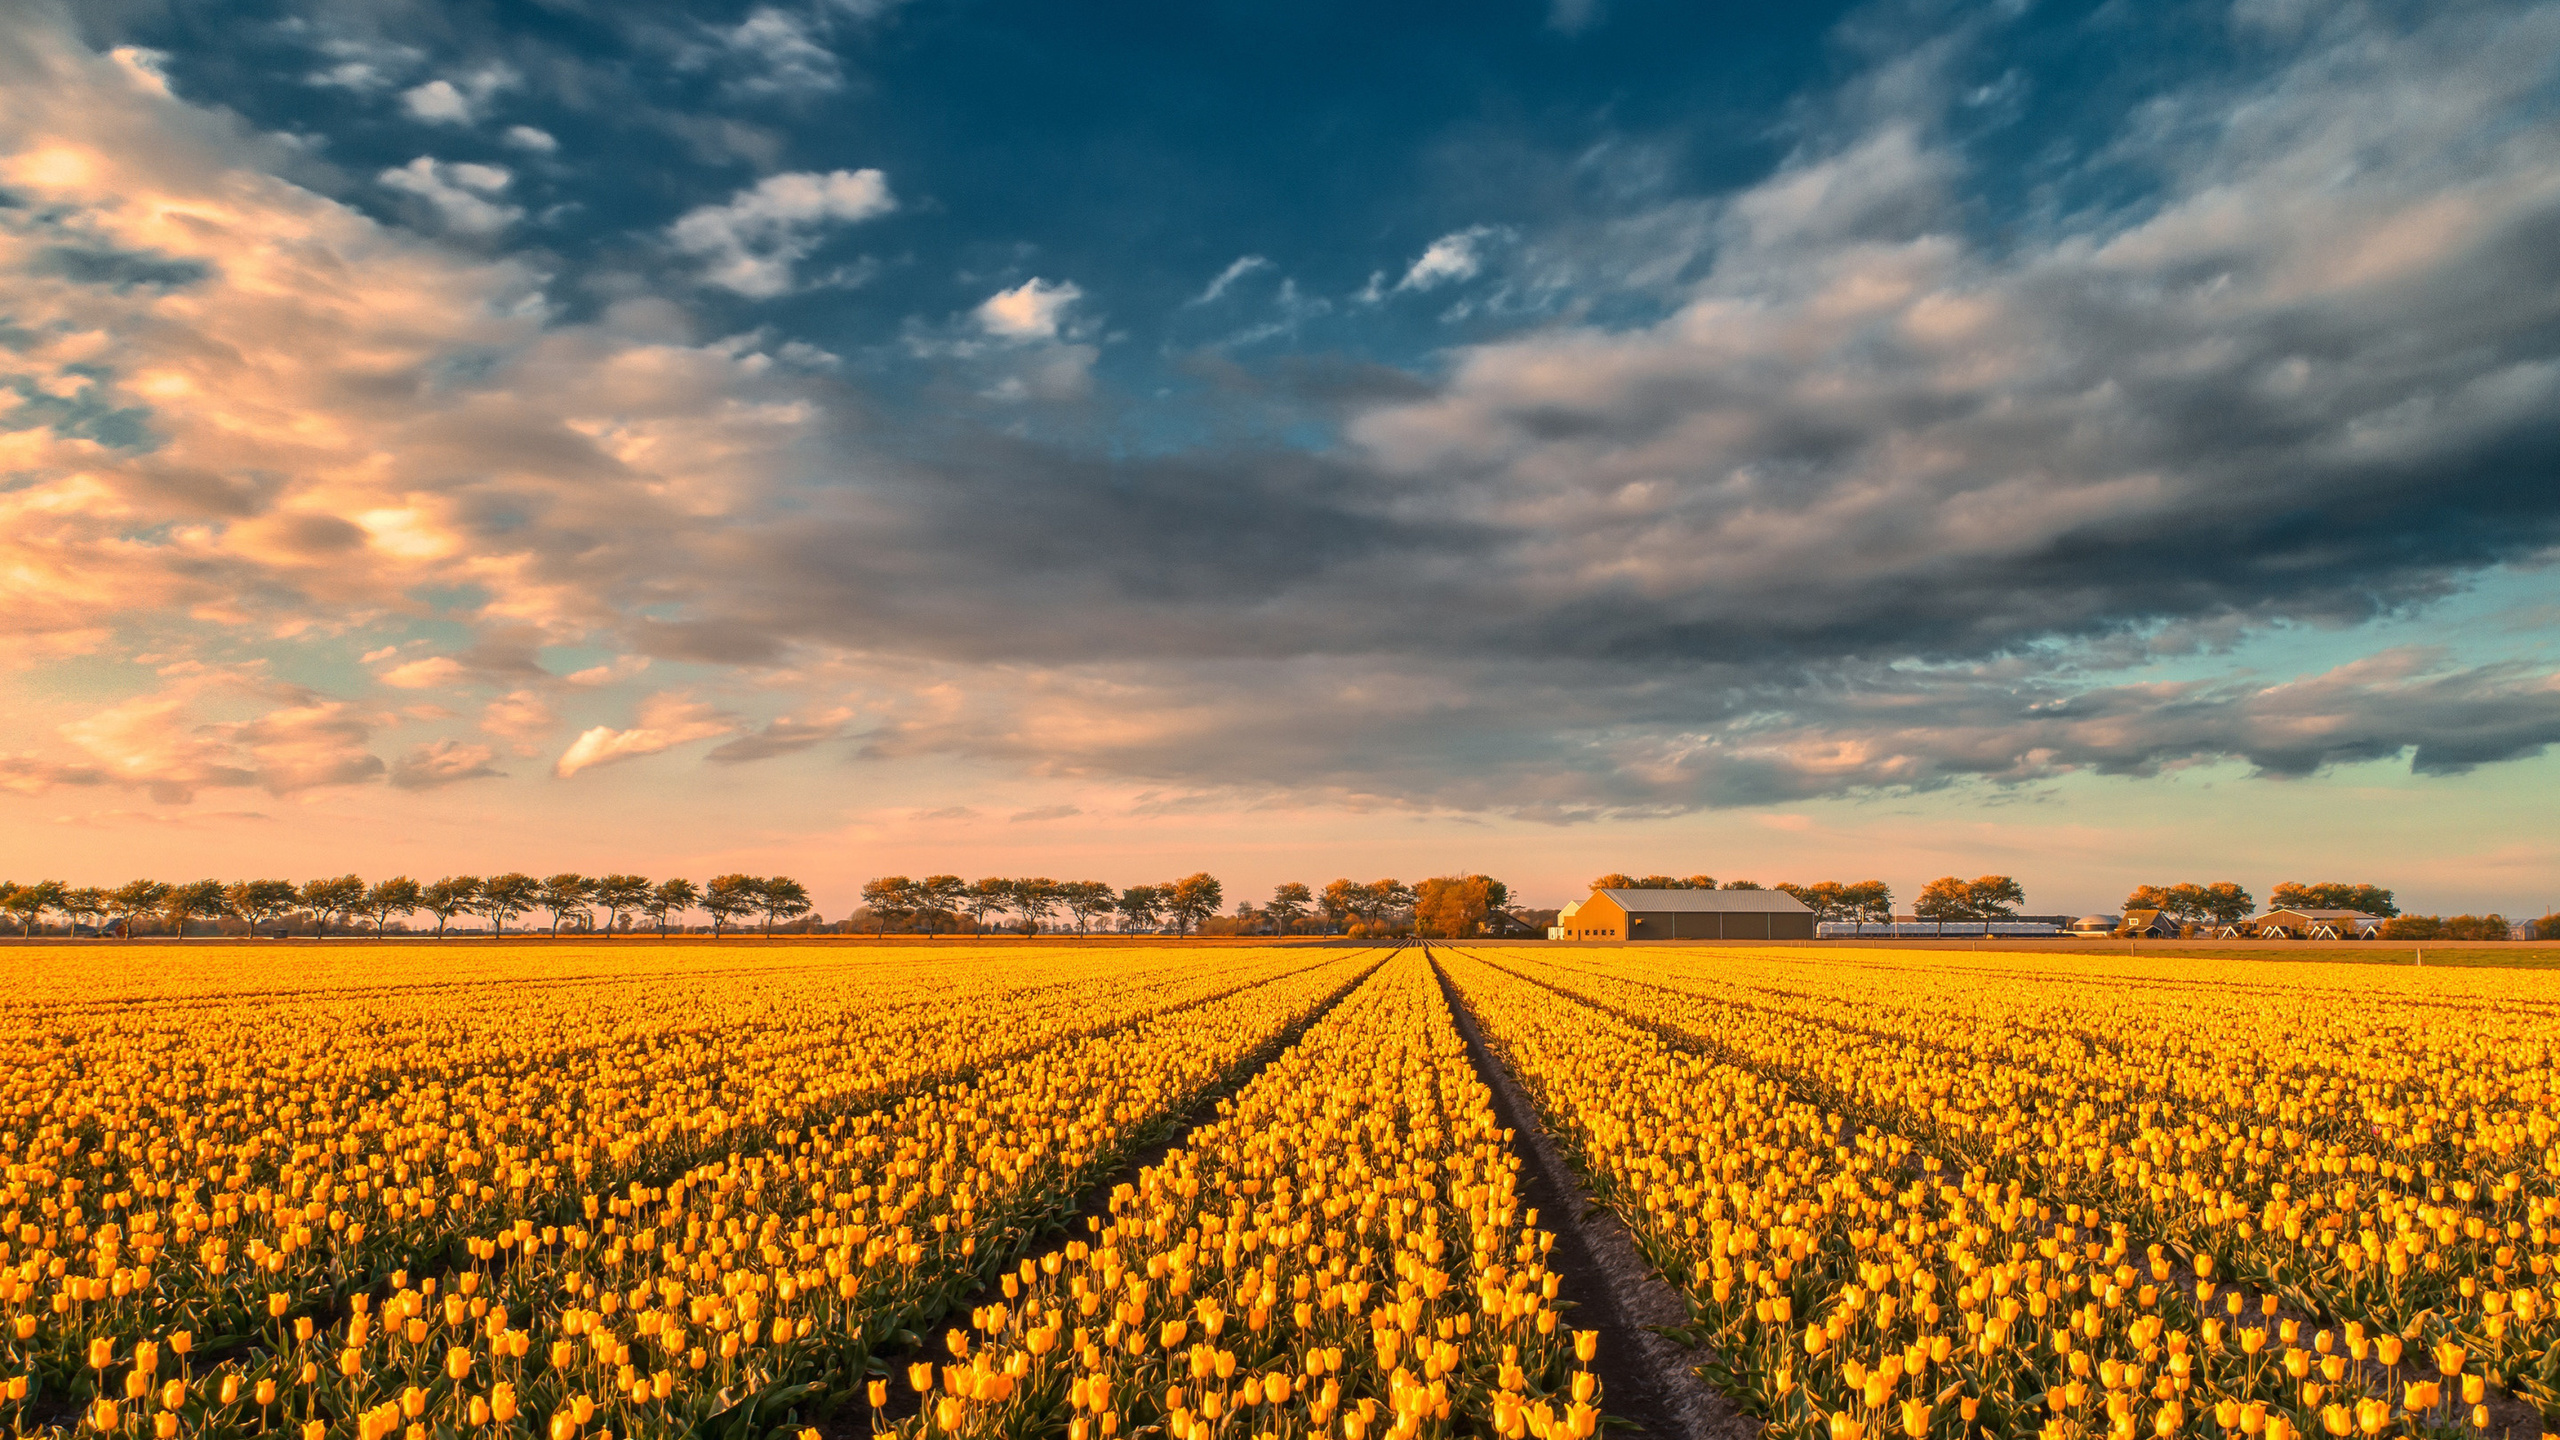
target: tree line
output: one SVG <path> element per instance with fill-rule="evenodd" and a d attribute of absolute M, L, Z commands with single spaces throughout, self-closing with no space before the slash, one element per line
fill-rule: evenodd
<path fill-rule="evenodd" d="M 1082 935 L 1106 920 L 1124 932 L 1151 931 L 1169 923 L 1178 935 L 1196 932 L 1218 913 L 1225 898 L 1222 883 L 1204 871 L 1178 880 L 1115 889 L 1109 882 L 997 877 L 968 881 L 956 875 L 878 877 L 861 887 L 865 916 L 876 933 L 898 928 L 923 928 L 929 935 L 967 915 L 981 932 L 997 917 L 1005 917 L 1031 935 L 1056 916 L 1064 915 Z M 1386 932 L 1416 926 L 1432 934 L 1456 938 L 1475 934 L 1491 913 L 1510 906 L 1509 887 L 1490 876 L 1441 876 L 1411 884 L 1390 878 L 1364 882 L 1343 878 L 1316 889 L 1301 881 L 1278 884 L 1267 902 L 1239 899 L 1231 916 L 1237 932 L 1287 935 L 1311 923 L 1336 932 L 1362 927 Z"/>
<path fill-rule="evenodd" d="M 2335 882 L 2283 882 L 2272 888 L 2269 899 L 2270 910 L 2351 911 L 2384 918 L 2376 934 L 2387 940 L 2504 940 L 2513 933 L 2513 924 L 2502 914 L 2441 916 L 2403 914 L 2393 890 L 2369 883 Z M 2234 926 L 2255 913 L 2255 901 L 2248 890 L 2229 881 L 2210 884 L 2139 885 L 2126 897 L 2125 910 L 2157 910 L 2182 924 Z M 2530 923 L 2536 939 L 2560 939 L 2560 914 L 2548 914 Z"/>
<path fill-rule="evenodd" d="M 1670 889 L 1751 891 L 1771 889 L 1790 895 L 1812 912 L 1816 923 L 1891 924 L 1894 918 L 1892 886 L 1881 880 L 1854 882 L 1825 881 L 1808 884 L 1783 882 L 1767 887 L 1750 880 L 1719 881 L 1704 874 L 1681 877 L 1611 873 L 1593 879 L 1592 889 Z M 1967 885 L 1952 878 L 1931 883 L 1941 889 L 1922 892 L 1934 909 L 1946 893 L 1941 887 Z M 1966 919 L 1981 918 L 1968 909 L 1962 914 L 1924 913 L 1923 918 Z M 1993 898 L 1993 889 L 1985 888 L 1982 898 L 1986 904 Z M 1986 882 L 2006 877 L 1986 877 Z"/>
<path fill-rule="evenodd" d="M 271 921 L 283 935 L 301 922 L 320 935 L 333 923 L 370 923 L 379 937 L 396 917 L 431 914 L 438 938 L 459 915 L 488 919 L 493 937 L 503 936 L 507 922 L 546 911 L 552 936 L 571 923 L 577 931 L 593 931 L 596 912 L 604 912 L 608 936 L 626 916 L 651 919 L 663 936 L 673 915 L 697 909 L 711 917 L 715 936 L 742 917 L 762 915 L 765 932 L 812 910 L 806 886 L 786 876 L 721 875 L 700 884 L 680 878 L 656 882 L 632 873 L 589 877 L 571 871 L 544 877 L 511 872 L 487 877 L 457 875 L 423 883 L 405 875 L 370 884 L 354 873 L 296 883 L 285 880 L 165 882 L 141 879 L 117 888 L 68 887 L 58 880 L 21 885 L 0 880 L 0 909 L 16 919 L 27 937 L 47 913 L 60 913 L 76 928 L 84 921 L 130 938 L 136 924 L 156 919 L 182 940 L 190 922 L 232 918 L 244 921 L 253 937 Z"/>

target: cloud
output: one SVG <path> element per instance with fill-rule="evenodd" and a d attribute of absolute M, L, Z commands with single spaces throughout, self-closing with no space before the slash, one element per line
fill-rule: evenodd
<path fill-rule="evenodd" d="M 384 672 L 378 677 L 383 684 L 402 689 L 427 689 L 448 686 L 467 678 L 469 674 L 467 667 L 451 657 L 433 656 L 405 663 Z"/>
<path fill-rule="evenodd" d="M 491 701 L 483 710 L 480 726 L 484 732 L 515 742 L 517 753 L 527 755 L 536 753 L 533 742 L 550 733 L 559 723 L 556 714 L 540 695 L 528 690 L 517 690 Z"/>
<path fill-rule="evenodd" d="M 503 66 L 489 66 L 463 76 L 459 82 L 438 78 L 405 91 L 401 97 L 403 109 L 411 118 L 431 123 L 465 125 L 475 123 L 496 94 L 519 83 L 519 76 Z"/>
<path fill-rule="evenodd" d="M 436 677 L 513 691 L 481 717 L 493 745 L 557 743 L 540 646 L 758 670 L 795 717 L 754 730 L 719 715 L 588 731 L 583 766 L 692 725 L 729 760 L 819 743 L 821 704 L 860 693 L 865 755 L 979 758 L 1021 771 L 1242 795 L 1582 816 L 2228 762 L 2280 777 L 2397 755 L 2430 776 L 2540 752 L 2546 670 L 2394 655 L 2314 677 L 2216 672 L 2249 637 L 2405 614 L 2560 541 L 2560 130 L 2542 96 L 2560 41 L 2553 12 L 2444 7 L 2387 21 L 2360 10 L 2263 40 L 2212 80 L 2161 89 L 2090 148 L 2040 160 L 2031 177 L 1968 126 L 1960 62 L 1912 48 L 1791 120 L 1789 156 L 1761 182 L 1712 196 L 1631 189 L 1615 210 L 1434 247 L 1403 272 L 1414 288 L 1492 296 L 1561 273 L 1555 305 L 1410 372 L 1317 359 L 1203 360 L 1205 434 L 1259 437 L 1119 448 L 986 402 L 1089 392 L 1099 329 L 1070 285 L 1041 278 L 951 315 L 912 353 L 955 374 L 922 394 L 935 423 L 891 432 L 865 353 L 814 377 L 777 334 L 698 343 L 680 306 L 639 291 L 555 290 L 544 266 L 413 235 L 296 183 L 307 153 L 137 84 L 125 67 L 58 37 L 1 57 L 0 268 L 11 275 L 11 390 L 0 394 L 0 627 L 23 652 L 174 632 L 205 653 L 370 625 L 400 615 L 493 637 Z M 739 294 L 786 293 L 828 229 L 889 206 L 886 189 L 781 175 L 677 222 L 669 243 Z M 238 697 L 107 722 L 31 762 L 186 789 L 310 773 L 253 755 Z M 491 206 L 513 193 L 428 162 L 424 175 Z"/>
<path fill-rule="evenodd" d="M 793 267 L 818 247 L 821 228 L 830 223 L 856 223 L 893 212 L 898 207 L 879 169 L 855 171 L 795 172 L 770 176 L 721 205 L 698 207 L 676 220 L 667 233 L 675 248 L 705 260 L 704 281 L 753 298 L 772 298 L 793 288 Z"/>
<path fill-rule="evenodd" d="M 770 6 L 759 6 L 736 26 L 722 33 L 722 43 L 741 73 L 731 87 L 745 94 L 803 96 L 837 89 L 844 83 L 837 56 L 814 38 L 808 25 L 790 13 Z"/>
<path fill-rule="evenodd" d="M 184 679 L 166 691 L 137 697 L 61 727 L 63 736 L 88 754 L 103 778 L 143 788 L 163 804 L 186 804 L 203 788 L 256 787 L 280 797 L 318 788 L 368 783 L 381 779 L 387 767 L 366 748 L 378 720 L 348 703 L 306 689 L 211 674 Z M 204 718 L 199 707 L 224 700 L 267 705 L 256 713 L 232 721 Z"/>
<path fill-rule="evenodd" d="M 405 790 L 424 790 L 471 779 L 497 777 L 504 774 L 491 766 L 495 753 L 490 747 L 445 739 L 416 746 L 391 765 L 388 776 L 390 785 Z"/>
<path fill-rule="evenodd" d="M 1072 805 L 1059 804 L 1032 808 L 1017 812 L 1007 817 L 1010 823 L 1035 823 L 1074 817 L 1083 814 L 1082 808 Z"/>
<path fill-rule="evenodd" d="M 980 328 L 989 335 L 1010 340 L 1056 339 L 1065 310 L 1083 296 L 1083 291 L 1071 281 L 1051 283 L 1036 276 L 1015 287 L 1001 291 L 982 303 L 974 313 Z"/>
<path fill-rule="evenodd" d="M 384 170 L 377 178 L 381 185 L 416 196 L 429 204 L 448 230 L 471 235 L 494 235 L 522 217 L 522 208 L 490 199 L 508 188 L 513 176 L 505 167 L 469 162 L 446 162 L 420 155 L 405 166 Z"/>
<path fill-rule="evenodd" d="M 840 707 L 804 717 L 781 716 L 706 753 L 705 759 L 714 763 L 734 764 L 797 753 L 846 735 L 854 712 Z"/>
<path fill-rule="evenodd" d="M 1273 262 L 1258 254 L 1249 254 L 1240 257 L 1215 276 L 1201 293 L 1186 303 L 1192 306 L 1207 305 L 1220 299 L 1236 281 L 1258 270 L 1273 267 Z"/>
<path fill-rule="evenodd" d="M 548 132 L 532 126 L 519 124 L 510 126 L 501 137 L 503 142 L 511 147 L 542 155 L 555 154 L 559 148 L 559 141 Z"/>
<path fill-rule="evenodd" d="M 110 777 L 106 771 L 93 766 L 57 762 L 32 754 L 0 755 L 0 789 L 22 794 L 37 794 L 61 786 L 92 786 L 106 782 Z"/>
<path fill-rule="evenodd" d="M 1492 227 L 1479 225 L 1445 235 L 1434 241 L 1412 264 L 1395 288 L 1399 290 L 1427 291 L 1443 284 L 1471 279 L 1481 271 L 1483 261 L 1478 249 L 1482 242 L 1496 233 Z"/>
<path fill-rule="evenodd" d="M 673 694 L 661 694 L 642 702 L 638 724 L 626 730 L 597 725 L 581 733 L 555 762 L 555 774 L 564 780 L 586 769 L 662 752 L 692 741 L 733 734 L 740 728 L 735 719 L 718 713 L 712 706 Z"/>
<path fill-rule="evenodd" d="M 577 671 L 563 677 L 570 684 L 584 686 L 599 686 L 635 676 L 647 669 L 651 663 L 649 657 L 641 655 L 622 655 L 606 663 Z"/>

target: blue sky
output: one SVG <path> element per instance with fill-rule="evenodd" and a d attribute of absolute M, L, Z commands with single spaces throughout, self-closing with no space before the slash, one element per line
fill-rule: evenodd
<path fill-rule="evenodd" d="M 2558 791 L 2560 533 L 2560 7 L 2342 4 L 1326 7 L 886 3 L 53 5 L 13 0 L 0 64 L 0 516 L 16 701 L 0 724 L 0 869 L 194 868 L 209 848 L 281 869 L 790 868 L 838 899 L 881 870 L 1225 868 L 1236 884 L 1500 866 L 1557 899 L 1589 870 L 1683 868 L 1801 879 L 2017 871 L 2041 904 L 2085 910 L 2144 880 L 2377 878 L 2434 907 L 2516 906 L 2560 861 L 2533 814 Z"/>

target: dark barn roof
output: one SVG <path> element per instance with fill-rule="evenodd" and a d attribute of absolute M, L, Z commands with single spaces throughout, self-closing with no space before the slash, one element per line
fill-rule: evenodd
<path fill-rule="evenodd" d="M 1610 889 L 1594 892 L 1607 897 L 1630 913 L 1692 912 L 1753 913 L 1810 913 L 1806 906 L 1781 890 L 1721 890 L 1685 889 L 1663 890 Z"/>

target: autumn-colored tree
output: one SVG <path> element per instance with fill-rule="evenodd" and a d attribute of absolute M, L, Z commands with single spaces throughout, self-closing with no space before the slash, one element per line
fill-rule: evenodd
<path fill-rule="evenodd" d="M 252 880 L 235 882 L 224 889 L 223 899 L 228 911 L 247 922 L 251 938 L 256 938 L 258 925 L 265 919 L 283 914 L 299 903 L 300 891 L 292 882 L 281 880 Z"/>
<path fill-rule="evenodd" d="M 330 924 L 337 917 L 352 911 L 362 903 L 367 892 L 367 884 L 358 876 L 351 873 L 335 877 L 311 880 L 303 885 L 298 897 L 301 907 L 312 914 L 315 937 L 325 935 Z"/>
<path fill-rule="evenodd" d="M 110 907 L 107 892 L 97 886 L 71 888 L 65 891 L 59 907 L 69 920 L 75 936 L 83 917 L 102 919 Z"/>
<path fill-rule="evenodd" d="M 217 880 L 201 880 L 168 887 L 160 901 L 160 912 L 178 938 L 184 940 L 186 922 L 192 918 L 210 918 L 227 913 L 226 886 Z"/>
<path fill-rule="evenodd" d="M 760 882 L 756 877 L 742 873 L 733 873 L 712 878 L 704 886 L 698 904 L 713 920 L 715 940 L 721 935 L 726 924 L 755 910 L 760 900 Z"/>
<path fill-rule="evenodd" d="M 606 911 L 605 934 L 610 937 L 625 914 L 643 913 L 651 895 L 651 884 L 645 877 L 633 874 L 621 873 L 599 877 L 594 883 L 591 897 L 594 903 Z"/>
<path fill-rule="evenodd" d="M 1873 922 L 1890 925 L 1893 919 L 1893 891 L 1889 884 L 1880 879 L 1841 885 L 1841 901 L 1844 915 L 1849 918 L 1862 930 L 1865 923 Z"/>
<path fill-rule="evenodd" d="M 1109 913 L 1115 908 L 1116 894 L 1113 887 L 1105 881 L 1086 880 L 1062 883 L 1057 888 L 1057 902 L 1075 919 L 1079 935 L 1089 934 L 1091 921 L 1096 917 Z"/>
<path fill-rule="evenodd" d="M 563 872 L 546 878 L 539 883 L 536 893 L 536 901 L 551 914 L 550 934 L 556 939 L 562 923 L 567 914 L 575 913 L 591 921 L 588 904 L 594 893 L 595 881 L 576 872 Z"/>
<path fill-rule="evenodd" d="M 2340 882 L 2301 883 L 2285 882 L 2274 887 L 2269 902 L 2272 909 L 2344 910 L 2388 917 L 2398 916 L 2401 912 L 2394 902 L 2394 892 L 2375 885 Z"/>
<path fill-rule="evenodd" d="M 970 887 L 958 875 L 940 874 L 926 877 L 919 882 L 916 894 L 918 911 L 926 920 L 929 939 L 933 934 L 934 921 L 938 918 L 954 918 Z"/>
<path fill-rule="evenodd" d="M 66 885 L 60 881 L 42 881 L 34 884 L 22 885 L 0 882 L 0 907 L 16 917 L 25 936 L 31 937 L 34 926 L 46 911 L 57 908 L 66 893 Z"/>
<path fill-rule="evenodd" d="M 669 878 L 652 889 L 642 910 L 655 921 L 658 934 L 663 938 L 667 932 L 671 915 L 693 908 L 700 902 L 700 891 L 689 879 Z"/>
<path fill-rule="evenodd" d="M 1039 927 L 1059 904 L 1059 883 L 1047 877 L 1015 878 L 1011 883 L 1010 907 L 1022 918 L 1025 936 L 1035 935 Z"/>
<path fill-rule="evenodd" d="M 1971 919 L 1973 915 L 1967 882 L 1955 876 L 1943 876 L 1928 882 L 1915 899 L 1913 913 L 1919 918 L 1936 922 L 1941 935 L 1945 923 L 1951 920 L 1960 921 Z"/>
<path fill-rule="evenodd" d="M 1264 908 L 1264 912 L 1272 921 L 1275 934 L 1286 935 L 1294 925 L 1309 913 L 1315 901 L 1309 886 L 1302 882 L 1285 882 L 1275 887 L 1271 901 Z"/>
<path fill-rule="evenodd" d="M 1998 875 L 1986 875 L 1966 883 L 1967 904 L 1971 919 L 1987 922 L 2009 918 L 2026 902 L 2021 884 L 2011 877 Z"/>
<path fill-rule="evenodd" d="M 534 908 L 539 902 L 541 882 L 524 872 L 509 872 L 488 878 L 480 885 L 473 901 L 474 908 L 492 921 L 492 939 L 502 938 L 504 922 Z"/>
<path fill-rule="evenodd" d="M 2255 910 L 2255 900 L 2249 891 L 2234 882 L 2225 881 L 2203 886 L 2200 910 L 2203 916 L 2221 925 L 2233 925 L 2249 916 Z"/>
<path fill-rule="evenodd" d="M 864 903 L 875 918 L 875 935 L 884 936 L 887 923 L 907 919 L 914 913 L 916 905 L 916 882 L 903 874 L 874 878 L 862 887 L 861 895 Z"/>
<path fill-rule="evenodd" d="M 441 939 L 453 915 L 475 912 L 483 884 L 477 876 L 461 875 L 444 877 L 423 887 L 420 897 L 420 907 L 436 917 L 436 936 Z"/>
<path fill-rule="evenodd" d="M 132 881 L 112 892 L 109 898 L 112 914 L 118 918 L 118 927 L 126 939 L 131 939 L 133 923 L 142 917 L 158 913 L 172 888 L 166 883 L 145 879 Z"/>
<path fill-rule="evenodd" d="M 1123 891 L 1115 904 L 1120 916 L 1120 929 L 1124 932 L 1155 927 L 1162 913 L 1164 900 L 1159 887 L 1151 885 L 1136 885 Z"/>
<path fill-rule="evenodd" d="M 1478 932 L 1489 909 L 1488 886 L 1482 877 L 1443 876 L 1425 880 L 1415 887 L 1414 915 L 1422 934 L 1449 939 L 1469 938 Z"/>
<path fill-rule="evenodd" d="M 1186 933 L 1208 917 L 1217 913 L 1223 901 L 1222 884 L 1207 872 L 1198 872 L 1162 887 L 1165 914 L 1175 922 L 1178 934 Z"/>
<path fill-rule="evenodd" d="M 403 875 L 376 884 L 368 888 L 357 909 L 375 922 L 377 939 L 381 938 L 387 928 L 388 919 L 394 914 L 407 915 L 415 912 L 423 903 L 423 892 L 420 882 Z"/>
<path fill-rule="evenodd" d="M 1794 898 L 1811 912 L 1816 925 L 1845 917 L 1850 910 L 1845 895 L 1846 888 L 1841 882 L 1825 881 L 1807 885 L 1780 883 L 1773 888 Z"/>
<path fill-rule="evenodd" d="M 974 932 L 983 934 L 987 927 L 987 918 L 991 913 L 1010 908 L 1013 898 L 1013 881 L 1004 877 L 985 877 L 967 887 L 961 899 L 960 909 L 972 918 Z"/>
<path fill-rule="evenodd" d="M 764 914 L 764 934 L 769 940 L 774 924 L 779 920 L 791 920 L 810 913 L 813 905 L 805 886 L 795 879 L 784 876 L 773 876 L 758 880 L 754 894 L 754 908 Z"/>
<path fill-rule="evenodd" d="M 1330 927 L 1337 931 L 1346 929 L 1350 922 L 1360 916 L 1365 903 L 1365 887 L 1345 877 L 1327 884 L 1317 902 Z"/>
<path fill-rule="evenodd" d="M 1372 881 L 1365 888 L 1365 903 L 1362 913 L 1373 926 L 1392 925 L 1412 908 L 1415 900 L 1415 888 L 1391 878 Z"/>

